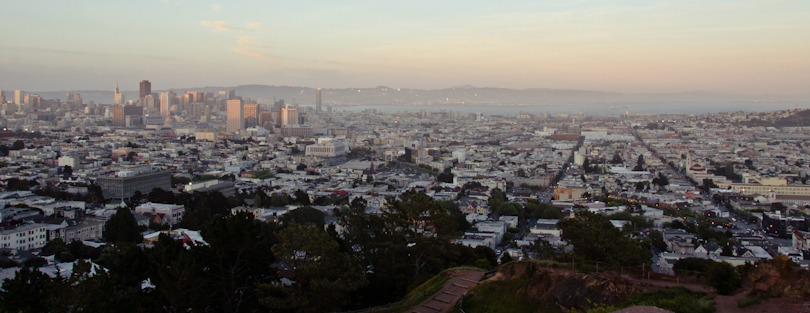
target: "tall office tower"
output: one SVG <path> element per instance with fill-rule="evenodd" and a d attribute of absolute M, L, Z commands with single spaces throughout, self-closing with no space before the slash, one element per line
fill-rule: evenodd
<path fill-rule="evenodd" d="M 82 105 L 83 103 L 83 101 L 80 95 L 81 94 L 76 94 L 73 101 L 75 105 Z"/>
<path fill-rule="evenodd" d="M 321 112 L 322 111 L 321 98 L 322 93 L 321 92 L 321 88 L 317 88 L 316 93 L 316 110 L 317 112 Z"/>
<path fill-rule="evenodd" d="M 298 118 L 297 109 L 293 108 L 283 108 L 279 110 L 279 120 L 282 127 L 289 125 L 298 125 Z"/>
<path fill-rule="evenodd" d="M 140 89 L 139 98 L 142 99 L 147 96 L 151 94 L 151 84 L 148 80 L 144 80 L 140 82 Z"/>
<path fill-rule="evenodd" d="M 158 108 L 156 108 L 156 100 L 153 94 L 149 93 L 151 94 L 148 94 L 142 98 L 142 105 L 145 109 L 151 113 L 154 112 L 158 111 Z"/>
<path fill-rule="evenodd" d="M 259 104 L 244 104 L 244 112 L 245 128 L 254 127 L 258 125 L 259 109 Z"/>
<path fill-rule="evenodd" d="M 162 116 L 167 116 L 171 107 L 175 95 L 170 89 L 166 92 L 161 93 L 160 98 L 160 112 Z"/>
<path fill-rule="evenodd" d="M 203 123 L 210 123 L 211 121 L 211 109 L 210 105 L 206 105 L 204 109 Z"/>
<path fill-rule="evenodd" d="M 211 99 L 214 98 L 214 93 L 209 91 L 204 93 L 203 98 L 201 101 L 201 102 L 205 102 L 209 100 L 207 99 Z"/>
<path fill-rule="evenodd" d="M 6 101 L 5 92 L 2 90 L 0 90 L 0 104 L 4 104 Z"/>
<path fill-rule="evenodd" d="M 227 100 L 227 133 L 236 133 L 245 128 L 244 109 L 244 105 L 241 99 Z"/>
<path fill-rule="evenodd" d="M 229 91 L 228 89 L 228 100 L 231 100 L 236 99 L 236 93 L 234 89 L 230 89 Z"/>
<path fill-rule="evenodd" d="M 72 93 L 68 92 L 67 94 L 66 92 L 66 102 L 69 103 L 74 101 Z"/>
<path fill-rule="evenodd" d="M 14 95 L 14 103 L 18 105 L 19 106 L 23 104 L 24 102 L 24 91 L 20 90 L 15 90 Z"/>
<path fill-rule="evenodd" d="M 200 92 L 191 91 L 187 91 L 184 93 L 183 104 L 186 106 L 192 103 L 199 102 L 204 102 L 204 94 Z"/>
<path fill-rule="evenodd" d="M 118 85 L 118 81 L 116 79 L 116 84 L 114 94 L 114 103 L 112 104 L 118 105 L 122 105 L 125 103 L 125 99 L 124 95 L 120 93 Z"/>
<path fill-rule="evenodd" d="M 126 127 L 127 125 L 126 121 L 128 116 L 131 119 L 136 119 L 143 115 L 143 107 L 131 105 L 119 105 L 121 104 L 113 106 L 113 122 L 114 126 L 119 127 Z"/>

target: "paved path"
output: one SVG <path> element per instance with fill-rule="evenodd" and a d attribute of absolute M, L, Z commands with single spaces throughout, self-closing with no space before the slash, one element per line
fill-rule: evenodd
<path fill-rule="evenodd" d="M 448 312 L 469 289 L 477 284 L 485 273 L 477 271 L 456 270 L 448 273 L 451 277 L 443 286 L 443 288 L 431 297 L 407 312 L 416 313 L 441 313 Z"/>

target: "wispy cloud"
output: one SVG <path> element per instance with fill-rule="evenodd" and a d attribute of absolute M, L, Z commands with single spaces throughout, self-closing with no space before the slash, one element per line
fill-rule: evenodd
<path fill-rule="evenodd" d="M 234 30 L 234 29 L 230 24 L 230 23 L 223 21 L 201 21 L 200 24 L 207 27 L 211 28 L 212 33 L 213 32 L 225 32 Z"/>
<path fill-rule="evenodd" d="M 242 36 L 238 38 L 237 47 L 233 48 L 234 52 L 247 56 L 259 61 L 266 62 L 277 60 L 278 58 L 264 52 L 259 49 L 266 46 L 257 43 L 256 38 L 248 36 Z"/>
<path fill-rule="evenodd" d="M 783 25 L 767 25 L 763 26 L 749 26 L 727 27 L 721 27 L 701 28 L 691 29 L 694 31 L 707 31 L 711 32 L 713 31 L 717 32 L 730 31 L 748 31 L 765 30 L 782 29 L 795 28 L 795 26 Z"/>
<path fill-rule="evenodd" d="M 215 11 L 221 11 L 222 7 L 221 5 L 217 4 L 211 4 L 211 8 Z"/>
<path fill-rule="evenodd" d="M 253 22 L 247 23 L 244 28 L 236 27 L 232 26 L 229 22 L 223 21 L 201 21 L 200 24 L 207 27 L 211 28 L 211 32 L 225 32 L 237 30 L 245 30 L 249 31 L 258 29 L 261 25 L 261 23 Z"/>

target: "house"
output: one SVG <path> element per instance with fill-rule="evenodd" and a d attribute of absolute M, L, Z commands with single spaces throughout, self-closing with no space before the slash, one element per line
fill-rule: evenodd
<path fill-rule="evenodd" d="M 699 257 L 711 257 L 717 255 L 721 255 L 723 248 L 716 243 L 711 241 L 700 245 L 694 250 L 694 254 Z"/>
<path fill-rule="evenodd" d="M 185 209 L 183 205 L 165 204 L 149 202 L 142 204 L 135 208 L 135 213 L 150 217 L 151 221 L 158 222 L 159 219 L 160 224 L 166 224 L 173 225 L 179 223 L 182 219 Z"/>

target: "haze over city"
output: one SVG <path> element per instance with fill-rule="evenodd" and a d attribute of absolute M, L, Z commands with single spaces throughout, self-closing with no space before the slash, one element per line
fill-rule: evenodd
<path fill-rule="evenodd" d="M 361 2 L 268 2 L 258 1 L 196 2 L 167 0 L 163 1 L 109 2 L 16 1 L 4 4 L 5 12 L 28 12 L 7 17 L 3 41 L 0 45 L 0 86 L 7 90 L 57 91 L 62 90 L 110 90 L 116 78 L 122 86 L 135 86 L 144 78 L 152 79 L 158 89 L 255 84 L 337 88 L 387 86 L 395 88 L 439 89 L 468 84 L 482 87 L 521 88 L 556 88 L 635 93 L 681 92 L 700 90 L 740 94 L 806 94 L 810 73 L 810 23 L 807 18 L 810 1 L 646 1 L 539 3 L 524 1 L 501 3 L 458 1 L 435 2 L 413 1 L 395 3 Z"/>
<path fill-rule="evenodd" d="M 0 312 L 292 312 L 530 313 L 541 312 L 810 313 L 810 4 L 808 0 L 680 1 L 381 1 L 45 1 L 5 2 L 0 47 Z"/>

